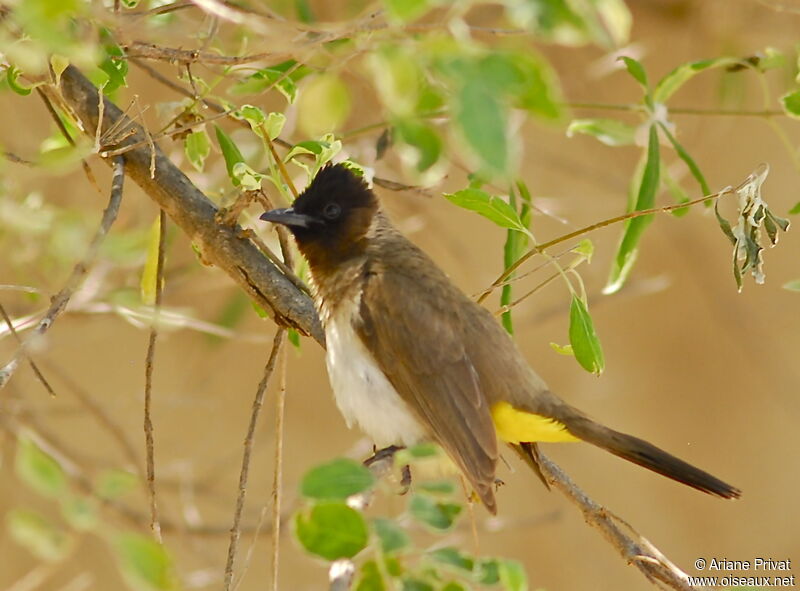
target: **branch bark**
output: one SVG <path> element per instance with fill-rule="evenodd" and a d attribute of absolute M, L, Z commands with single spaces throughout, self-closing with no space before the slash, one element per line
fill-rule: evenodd
<path fill-rule="evenodd" d="M 250 240 L 245 238 L 241 226 L 222 226 L 216 221 L 217 208 L 164 154 L 159 147 L 155 146 L 155 175 L 150 176 L 151 149 L 145 145 L 124 153 L 126 174 L 148 194 L 187 235 L 198 248 L 204 261 L 217 266 L 233 278 L 258 305 L 273 312 L 278 325 L 294 328 L 304 334 L 312 337 L 324 346 L 324 334 L 312 300 L 280 272 L 258 249 Z M 100 133 L 113 128 L 134 130 L 118 147 L 141 142 L 146 138 L 142 127 L 128 118 L 113 102 L 103 97 L 104 107 L 99 111 L 99 92 L 76 67 L 70 66 L 61 74 L 60 88 L 63 101 L 81 121 L 88 136 L 93 137 L 101 115 L 103 119 Z"/>

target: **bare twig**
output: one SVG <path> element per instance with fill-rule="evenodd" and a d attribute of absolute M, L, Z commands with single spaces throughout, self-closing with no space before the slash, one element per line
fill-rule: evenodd
<path fill-rule="evenodd" d="M 33 161 L 27 160 L 11 152 L 7 151 L 2 152 L 3 157 L 12 162 L 28 166 L 34 166 L 35 164 Z"/>
<path fill-rule="evenodd" d="M 162 301 L 162 287 L 164 271 L 166 228 L 166 216 L 163 210 L 159 210 L 159 232 L 155 287 L 154 317 L 150 330 L 145 366 L 144 419 L 144 427 L 146 450 L 146 471 L 149 501 L 150 505 L 150 528 L 156 539 L 161 542 L 161 529 L 158 514 L 155 485 L 154 434 L 151 416 L 152 382 L 155 350 L 158 334 L 158 319 Z"/>
<path fill-rule="evenodd" d="M 222 227 L 215 223 L 216 208 L 156 146 L 156 179 L 151 179 L 149 174 L 150 152 L 146 149 L 133 149 L 125 155 L 126 172 L 163 208 L 170 217 L 190 238 L 207 263 L 215 264 L 232 277 L 256 303 L 265 309 L 272 310 L 278 323 L 295 328 L 304 334 L 311 335 L 320 343 L 324 343 L 324 334 L 312 300 L 297 288 L 247 240 L 241 237 L 241 228 Z M 98 123 L 98 94 L 96 88 L 75 68 L 70 66 L 61 75 L 61 89 L 64 101 L 83 122 L 84 128 L 94 130 Z M 118 107 L 105 97 L 103 128 L 110 127 L 123 116 Z M 135 143 L 144 139 L 141 129 L 134 125 L 138 132 L 127 141 Z"/>
<path fill-rule="evenodd" d="M 224 591 L 230 591 L 232 584 L 235 560 L 240 536 L 240 523 L 245 501 L 249 472 L 250 461 L 255 435 L 255 430 L 267 387 L 274 371 L 277 360 L 285 341 L 286 330 L 280 326 L 275 335 L 269 358 L 265 367 L 263 376 L 258 386 L 252 409 L 250 420 L 244 443 L 244 449 L 238 489 L 238 494 L 234 513 L 233 524 L 230 531 L 230 539 L 224 577 Z"/>
<path fill-rule="evenodd" d="M 63 136 L 72 147 L 76 147 L 75 141 L 70 134 L 49 98 L 42 89 L 41 86 L 36 88 L 38 94 L 44 103 L 48 112 Z M 90 183 L 98 193 L 102 193 L 98 183 L 86 160 L 82 158 L 81 163 L 85 174 Z"/>
<path fill-rule="evenodd" d="M 669 114 L 713 116 L 759 117 L 769 118 L 774 117 L 788 116 L 785 112 L 780 110 L 767 109 L 759 110 L 739 110 L 704 108 L 668 107 Z M 591 102 L 571 102 L 564 105 L 573 109 L 602 110 L 607 110 L 637 112 L 641 112 L 645 109 L 644 105 L 640 104 L 601 103 Z"/>
<path fill-rule="evenodd" d="M 266 52 L 242 56 L 225 56 L 215 53 L 196 50 L 189 50 L 165 47 L 153 44 L 138 41 L 134 41 L 126 45 L 122 45 L 127 57 L 164 61 L 171 63 L 185 64 L 200 63 L 211 65 L 222 65 L 229 66 L 249 63 L 270 59 L 268 60 L 278 62 L 291 58 L 291 53 L 280 53 Z"/>
<path fill-rule="evenodd" d="M 287 357 L 285 351 L 281 358 L 280 381 L 276 402 L 275 419 L 275 462 L 272 495 L 273 499 L 272 518 L 272 527 L 273 533 L 272 540 L 271 591 L 278 591 L 280 542 L 283 469 L 283 446 L 286 387 Z"/>
<path fill-rule="evenodd" d="M 12 320 L 5 309 L 0 303 L 0 314 L 8 327 L 9 331 L 19 345 L 19 351 L 27 360 L 30 366 L 37 378 L 43 385 L 50 395 L 54 397 L 56 395 L 54 390 L 30 355 L 26 350 L 25 345 L 15 328 Z M 0 387 L 2 387 L 3 381 L 8 377 L 0 377 Z"/>
<path fill-rule="evenodd" d="M 587 523 L 599 529 L 608 542 L 613 546 L 628 563 L 632 563 L 652 582 L 657 579 L 677 591 L 690 591 L 694 588 L 688 584 L 688 576 L 671 562 L 651 543 L 637 532 L 632 527 L 587 496 L 567 475 L 562 469 L 539 451 L 538 462 L 542 473 L 550 485 L 557 489 L 581 509 Z"/>
<path fill-rule="evenodd" d="M 51 299 L 51 305 L 18 352 L 13 363 L 5 368 L 4 380 L 0 384 L 0 388 L 9 380 L 18 366 L 17 360 L 32 339 L 38 338 L 47 332 L 57 318 L 65 309 L 71 298 L 83 282 L 89 268 L 96 258 L 100 245 L 107 234 L 117 215 L 122 195 L 122 185 L 121 181 L 124 171 L 122 157 L 114 160 L 114 172 L 109 202 L 103 213 L 100 225 L 90 243 L 86 254 L 82 260 L 76 264 L 62 289 Z"/>

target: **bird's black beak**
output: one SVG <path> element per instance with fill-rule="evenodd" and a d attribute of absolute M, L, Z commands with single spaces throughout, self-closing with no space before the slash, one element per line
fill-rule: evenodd
<path fill-rule="evenodd" d="M 286 208 L 284 209 L 276 209 L 263 213 L 260 217 L 261 220 L 269 221 L 291 227 L 309 228 L 317 219 L 311 216 L 295 212 L 293 208 Z"/>

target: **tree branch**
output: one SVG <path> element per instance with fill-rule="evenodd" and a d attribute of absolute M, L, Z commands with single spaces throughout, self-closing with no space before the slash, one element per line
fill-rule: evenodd
<path fill-rule="evenodd" d="M 126 152 L 124 156 L 126 172 L 170 217 L 187 235 L 198 248 L 203 261 L 217 266 L 233 278 L 258 305 L 273 311 L 277 324 L 294 328 L 324 344 L 324 335 L 312 300 L 300 290 L 263 256 L 252 242 L 242 237 L 242 229 L 238 227 L 221 226 L 215 222 L 217 207 L 155 146 L 155 178 L 150 178 L 151 150 L 143 146 Z M 62 74 L 60 88 L 64 100 L 83 124 L 85 132 L 91 135 L 98 125 L 98 91 L 79 70 L 70 65 Z M 124 140 L 125 144 L 141 142 L 145 136 L 140 125 L 129 120 L 114 103 L 103 97 L 104 104 L 102 130 L 109 129 L 123 119 L 123 126 L 136 131 Z"/>

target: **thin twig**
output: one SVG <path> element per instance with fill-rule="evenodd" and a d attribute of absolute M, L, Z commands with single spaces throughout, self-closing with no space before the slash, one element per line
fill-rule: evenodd
<path fill-rule="evenodd" d="M 549 248 L 595 230 L 620 222 L 657 213 L 666 213 L 718 198 L 727 193 L 732 192 L 728 187 L 721 191 L 711 195 L 702 197 L 688 202 L 630 212 L 601 221 L 560 236 L 547 242 L 536 245 L 522 255 L 511 265 L 485 290 L 478 296 L 477 303 L 483 302 L 493 290 L 502 285 L 505 280 L 528 259 L 537 254 L 542 254 Z"/>
<path fill-rule="evenodd" d="M 281 358 L 279 390 L 276 399 L 275 422 L 275 463 L 272 496 L 273 500 L 272 517 L 272 550 L 271 587 L 272 591 L 278 591 L 280 538 L 281 528 L 282 484 L 283 480 L 283 447 L 287 370 L 287 356 L 285 350 Z"/>
<path fill-rule="evenodd" d="M 779 116 L 786 116 L 785 111 L 768 109 L 756 110 L 735 110 L 717 109 L 674 107 L 667 107 L 670 114 L 713 116 L 742 116 L 763 117 L 767 118 Z M 568 102 L 563 105 L 569 108 L 576 109 L 611 110 L 620 111 L 641 112 L 646 108 L 643 104 L 596 103 L 598 102 Z"/>
<path fill-rule="evenodd" d="M 253 402 L 250 420 L 247 433 L 244 442 L 244 448 L 237 497 L 232 526 L 230 530 L 230 539 L 224 577 L 224 591 L 230 591 L 233 578 L 234 568 L 239 539 L 241 534 L 240 523 L 246 495 L 251 455 L 254 443 L 256 426 L 268 385 L 284 343 L 286 331 L 283 327 L 279 327 L 275 334 L 271 351 L 261 380 L 258 386 L 255 398 Z"/>
<path fill-rule="evenodd" d="M 0 314 L 8 327 L 9 331 L 18 344 L 20 353 L 26 358 L 31 368 L 39 381 L 40 381 L 51 396 L 55 397 L 56 393 L 37 365 L 34 361 L 30 354 L 26 349 L 25 344 L 15 329 L 13 322 L 2 304 L 0 304 Z M 2 387 L 2 381 L 0 381 L 0 387 Z"/>
<path fill-rule="evenodd" d="M 71 298 L 81 285 L 87 273 L 89 268 L 96 258 L 100 246 L 117 216 L 122 196 L 122 179 L 124 175 L 123 158 L 116 158 L 114 162 L 114 169 L 109 203 L 103 213 L 100 224 L 88 247 L 87 252 L 83 259 L 76 264 L 62 289 L 52 298 L 50 306 L 17 353 L 13 362 L 4 368 L 4 380 L 0 388 L 10 379 L 18 366 L 17 360 L 24 350 L 32 340 L 40 337 L 46 333 L 60 314 L 64 311 Z"/>
<path fill-rule="evenodd" d="M 539 451 L 538 462 L 542 473 L 550 485 L 557 489 L 581 509 L 587 523 L 601 531 L 606 539 L 628 563 L 632 563 L 652 582 L 657 579 L 677 591 L 689 591 L 693 589 L 688 583 L 688 576 L 671 562 L 651 543 L 637 532 L 632 527 L 587 496 L 567 475 L 562 469 Z M 627 529 L 629 534 L 622 530 Z"/>
<path fill-rule="evenodd" d="M 164 271 L 166 228 L 166 215 L 163 210 L 159 210 L 159 229 L 158 252 L 156 270 L 154 316 L 150 330 L 145 365 L 144 420 L 144 428 L 146 448 L 146 473 L 151 516 L 150 523 L 150 528 L 157 541 L 162 541 L 160 524 L 158 514 L 155 485 L 154 434 L 151 416 L 152 382 L 155 350 L 158 334 L 158 321 L 162 300 L 162 287 Z"/>
<path fill-rule="evenodd" d="M 138 41 L 134 41 L 122 47 L 127 57 L 140 58 L 182 64 L 202 63 L 204 64 L 232 66 L 266 60 L 278 62 L 291 58 L 291 53 L 280 53 L 266 52 L 243 56 L 225 56 L 214 53 L 195 50 L 188 50 L 164 47 Z"/>
<path fill-rule="evenodd" d="M 62 135 L 73 148 L 76 147 L 76 142 L 71 136 L 65 125 L 49 98 L 45 93 L 40 86 L 36 87 L 37 93 L 43 101 L 48 112 L 60 131 Z M 81 162 L 85 174 L 90 183 L 98 193 L 102 194 L 102 191 L 87 161 L 82 157 Z"/>
<path fill-rule="evenodd" d="M 2 153 L 3 157 L 12 162 L 28 166 L 34 166 L 35 164 L 33 161 L 27 160 L 21 157 L 20 157 L 13 153 L 8 151 L 3 151 Z"/>
<path fill-rule="evenodd" d="M 133 99 L 137 109 L 141 126 L 151 154 L 149 172 L 150 170 L 150 178 L 155 179 L 155 147 L 152 136 L 147 127 L 144 120 L 144 114 L 137 95 Z"/>

